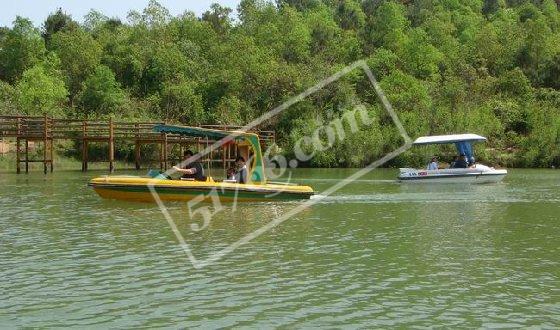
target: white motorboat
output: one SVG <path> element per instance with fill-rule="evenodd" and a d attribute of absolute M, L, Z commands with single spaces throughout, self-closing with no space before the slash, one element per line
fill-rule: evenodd
<path fill-rule="evenodd" d="M 475 134 L 457 134 L 455 135 L 445 135 L 420 137 L 413 142 L 413 145 L 450 144 L 455 144 L 458 154 L 465 156 L 470 166 L 462 168 L 455 167 L 442 169 L 434 169 L 430 170 L 426 169 L 400 168 L 398 180 L 402 182 L 445 183 L 491 183 L 501 181 L 507 174 L 507 169 L 498 169 L 480 164 L 475 164 L 474 156 L 472 148 L 472 143 L 486 141 L 486 138 Z"/>

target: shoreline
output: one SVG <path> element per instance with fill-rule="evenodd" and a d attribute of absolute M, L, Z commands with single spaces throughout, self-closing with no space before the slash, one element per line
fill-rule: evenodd
<path fill-rule="evenodd" d="M 81 161 L 69 157 L 57 156 L 54 161 L 54 172 L 73 172 L 77 171 L 82 172 L 81 167 Z M 155 163 L 151 164 L 142 164 L 143 166 L 137 171 L 133 162 L 127 162 L 120 160 L 116 160 L 114 174 L 118 174 L 119 171 L 135 171 L 139 173 L 147 171 L 151 169 L 159 169 L 159 164 Z M 6 155 L 0 155 L 0 174 L 16 174 L 15 157 L 6 157 Z M 104 161 L 100 162 L 90 162 L 88 165 L 88 172 L 109 171 L 108 161 Z M 497 167 L 500 168 L 505 168 L 509 170 L 517 170 L 521 169 L 526 170 L 554 170 L 559 169 L 554 167 Z M 342 169 L 360 169 L 364 167 L 299 167 L 296 169 Z M 29 173 L 42 172 L 42 163 L 29 163 Z M 398 171 L 399 167 L 380 167 L 380 169 L 394 170 Z M 20 174 L 26 174 L 24 170 Z"/>

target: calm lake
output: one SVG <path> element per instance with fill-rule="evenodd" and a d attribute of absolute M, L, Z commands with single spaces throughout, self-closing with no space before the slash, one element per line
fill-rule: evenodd
<path fill-rule="evenodd" d="M 462 327 L 534 327 L 559 328 L 560 321 L 560 170 L 512 170 L 503 183 L 484 185 L 431 185 L 395 183 L 396 170 L 375 170 L 330 196 L 318 199 L 316 204 L 203 269 L 194 269 L 157 205 L 103 200 L 85 185 L 90 177 L 106 173 L 59 171 L 45 176 L 39 171 L 27 174 L 0 173 L 0 327 L 82 327 L 203 326 L 212 328 L 234 326 L 256 328 L 275 326 L 294 327 L 421 327 L 425 326 Z M 195 257 L 204 260 L 298 205 L 294 202 L 226 204 L 204 230 L 194 231 L 185 203 L 170 203 L 168 209 Z M 293 173 L 293 181 L 313 186 L 319 193 L 356 171 L 351 169 L 300 169 Z M 116 174 L 139 174 L 121 171 Z"/>

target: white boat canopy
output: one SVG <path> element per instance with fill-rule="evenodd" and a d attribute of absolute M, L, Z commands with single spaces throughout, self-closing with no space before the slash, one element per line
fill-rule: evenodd
<path fill-rule="evenodd" d="M 417 138 L 413 143 L 413 145 L 419 145 L 440 144 L 445 144 L 461 142 L 482 142 L 487 140 L 485 137 L 474 134 L 456 134 L 454 135 L 425 136 Z"/>

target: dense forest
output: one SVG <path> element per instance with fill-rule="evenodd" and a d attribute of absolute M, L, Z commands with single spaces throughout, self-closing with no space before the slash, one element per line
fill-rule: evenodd
<path fill-rule="evenodd" d="M 215 4 L 199 17 L 189 11 L 172 17 L 166 9 L 154 0 L 141 12 L 131 11 L 124 22 L 93 10 L 79 22 L 61 10 L 51 14 L 39 28 L 26 18 L 16 17 L 12 26 L 0 28 L 0 114 L 49 115 L 59 117 L 117 118 L 121 120 L 163 120 L 188 124 L 245 124 L 355 61 L 364 59 L 376 76 L 412 138 L 422 135 L 470 132 L 488 136 L 490 143 L 477 149 L 481 159 L 502 165 L 547 167 L 560 164 L 560 4 L 550 0 L 279 0 L 275 1 L 243 0 L 235 10 Z M 356 71 L 297 104 L 262 125 L 276 129 L 281 150 L 289 155 L 296 141 L 340 116 L 357 102 L 364 105 L 375 120 L 310 160 L 310 166 L 362 166 L 402 144 L 397 131 L 380 106 L 366 76 Z M 394 166 L 412 160 L 414 154 L 410 151 L 393 161 Z"/>

